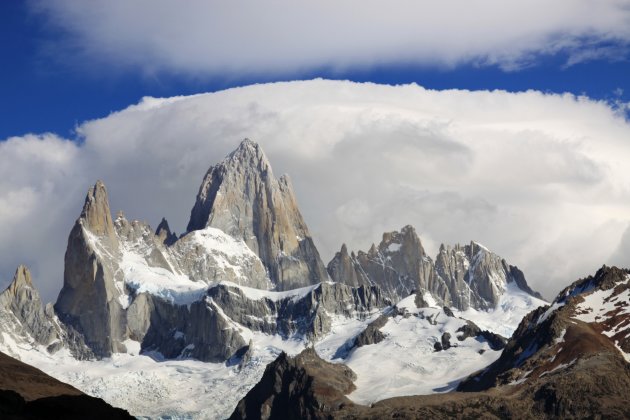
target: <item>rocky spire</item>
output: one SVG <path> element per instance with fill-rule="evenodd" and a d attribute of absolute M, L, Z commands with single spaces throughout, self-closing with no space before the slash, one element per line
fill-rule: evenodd
<path fill-rule="evenodd" d="M 261 258 L 278 290 L 286 290 L 319 282 L 328 279 L 326 271 L 306 225 L 298 208 L 289 177 L 285 175 L 277 179 L 273 174 L 272 169 L 260 145 L 246 138 L 238 147 L 220 163 L 210 168 L 205 176 L 200 188 L 187 229 L 189 232 L 210 227 L 219 228 L 235 238 L 242 240 Z"/>
<path fill-rule="evenodd" d="M 113 246 L 117 244 L 117 239 L 109 205 L 108 194 L 104 183 L 100 179 L 88 191 L 79 220 L 82 225 L 91 232 L 96 235 L 107 238 Z"/>
<path fill-rule="evenodd" d="M 32 337 L 40 344 L 47 345 L 57 336 L 52 324 L 46 315 L 38 292 L 32 282 L 30 270 L 25 266 L 20 264 L 17 269 L 11 284 L 0 295 L 0 310 L 6 312 L 12 313 L 15 319 L 19 321 L 18 329 Z"/>
<path fill-rule="evenodd" d="M 337 252 L 334 257 L 327 266 L 328 273 L 333 280 L 338 282 L 343 278 L 342 282 L 354 288 L 366 283 L 362 278 L 359 268 L 355 266 L 356 262 L 356 258 L 353 254 L 349 256 L 346 244 L 344 243 L 341 248 L 340 252 Z"/>
<path fill-rule="evenodd" d="M 33 286 L 30 270 L 24 265 L 19 265 L 15 273 L 12 281 L 3 294 L 6 293 L 12 297 L 16 299 L 20 291 L 25 290 L 25 288 L 34 289 Z"/>
<path fill-rule="evenodd" d="M 118 264 L 120 251 L 118 238 L 112 220 L 106 188 L 101 180 L 88 190 L 82 211 L 69 236 L 65 255 L 64 284 L 55 305 L 55 309 L 60 318 L 84 335 L 86 343 L 98 357 L 109 356 L 112 352 L 124 351 L 124 342 L 126 331 L 126 320 L 119 298 L 123 292 L 115 283 L 115 274 L 119 273 Z"/>
<path fill-rule="evenodd" d="M 155 234 L 161 242 L 166 245 L 170 245 L 174 243 L 177 239 L 177 235 L 171 232 L 169 225 L 166 219 L 162 217 L 162 219 L 156 230 Z"/>

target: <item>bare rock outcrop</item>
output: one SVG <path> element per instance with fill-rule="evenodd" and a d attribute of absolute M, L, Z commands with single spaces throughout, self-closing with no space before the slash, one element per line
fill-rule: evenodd
<path fill-rule="evenodd" d="M 325 419 L 330 418 L 329 413 L 337 411 L 341 407 L 354 405 L 345 395 L 356 389 L 352 381 L 357 377 L 350 368 L 340 364 L 333 364 L 322 360 L 312 348 L 308 348 L 295 357 L 291 357 L 283 352 L 275 361 L 268 365 L 260 381 L 238 404 L 230 419 Z"/>

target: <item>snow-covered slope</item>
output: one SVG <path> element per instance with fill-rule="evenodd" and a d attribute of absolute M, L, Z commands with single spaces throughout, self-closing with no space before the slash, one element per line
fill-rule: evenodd
<path fill-rule="evenodd" d="M 457 330 L 466 325 L 466 320 L 447 316 L 441 308 L 415 308 L 412 296 L 399 303 L 399 308 L 404 308 L 405 315 L 399 315 L 389 320 L 385 326 L 380 329 L 385 335 L 385 339 L 379 343 L 369 345 L 354 349 L 344 361 L 357 375 L 356 390 L 347 397 L 360 404 L 370 404 L 380 400 L 397 396 L 427 394 L 451 391 L 464 378 L 481 366 L 488 365 L 499 357 L 500 351 L 493 351 L 486 341 L 471 337 L 461 341 L 457 340 Z M 444 333 L 449 333 L 454 347 L 441 351 L 436 351 L 433 344 L 440 342 Z"/>
<path fill-rule="evenodd" d="M 343 349 L 374 320 L 389 309 L 376 310 L 364 317 L 352 317 L 330 314 L 331 322 L 330 331 L 314 343 L 306 336 L 283 337 L 277 334 L 266 334 L 235 323 L 245 339 L 254 345 L 246 362 L 206 363 L 190 359 L 166 360 L 158 353 L 139 354 L 140 343 L 129 340 L 125 343 L 128 351 L 97 361 L 78 361 L 66 349 L 51 355 L 41 346 L 6 341 L 0 345 L 0 351 L 9 350 L 23 361 L 39 368 L 57 379 L 71 384 L 91 395 L 102 398 L 114 406 L 123 407 L 135 416 L 220 419 L 229 415 L 239 400 L 260 380 L 266 366 L 283 351 L 294 356 L 311 344 L 322 358 L 337 363 L 345 363 L 357 373 L 356 391 L 349 396 L 353 401 L 364 404 L 395 396 L 438 393 L 453 389 L 461 379 L 497 359 L 501 351 L 492 350 L 487 341 L 473 337 L 459 342 L 457 329 L 467 324 L 463 317 L 473 321 L 483 328 L 509 336 L 518 324 L 520 314 L 545 303 L 517 290 L 508 289 L 503 303 L 492 312 L 469 310 L 462 312 L 453 309 L 454 317 L 448 316 L 441 307 L 416 308 L 413 295 L 398 303 L 399 315 L 389 319 L 381 330 L 386 337 L 382 342 L 353 349 L 343 357 Z M 228 287 L 237 288 L 250 298 L 260 300 L 303 299 L 319 285 L 283 292 L 264 291 L 226 283 Z M 436 353 L 434 346 L 446 331 L 451 334 L 451 343 L 457 346 Z"/>
<path fill-rule="evenodd" d="M 156 353 L 139 354 L 140 343 L 130 341 L 126 342 L 128 352 L 115 354 L 103 360 L 81 361 L 76 359 L 65 349 L 50 356 L 43 346 L 28 346 L 9 340 L 0 344 L 0 350 L 4 351 L 8 348 L 21 360 L 40 369 L 59 380 L 71 384 L 89 395 L 100 397 L 112 405 L 125 408 L 133 415 L 142 417 L 220 419 L 228 417 L 240 399 L 260 380 L 267 364 L 271 362 L 283 351 L 294 356 L 311 344 L 305 337 L 282 338 L 278 335 L 271 335 L 249 330 L 241 326 L 244 335 L 254 343 L 250 360 L 241 365 L 228 363 L 206 363 L 191 359 L 166 360 Z M 331 353 L 363 329 L 378 313 L 362 321 L 338 316 L 333 318 L 332 330 L 326 337 L 316 343 L 315 348 L 325 354 Z"/>
<path fill-rule="evenodd" d="M 471 308 L 465 311 L 450 310 L 454 316 L 450 316 L 440 307 L 416 308 L 413 295 L 397 303 L 398 310 L 405 313 L 392 318 L 379 330 L 385 334 L 385 339 L 379 343 L 365 346 L 353 350 L 343 362 L 357 373 L 357 390 L 348 396 L 357 403 L 369 404 L 382 399 L 399 396 L 427 394 L 450 391 L 456 387 L 460 381 L 482 366 L 487 366 L 500 356 L 501 351 L 492 349 L 487 340 L 479 337 L 471 337 L 458 341 L 463 333 L 456 331 L 471 321 L 482 329 L 509 338 L 516 328 L 524 315 L 547 303 L 524 292 L 513 284 L 509 284 L 498 305 L 493 311 L 479 311 Z M 435 351 L 434 344 L 440 342 L 444 333 L 450 334 L 452 347 L 443 351 Z M 375 388 L 374 384 L 383 384 Z"/>
<path fill-rule="evenodd" d="M 146 292 L 177 304 L 187 304 L 198 299 L 209 286 L 225 281 L 268 289 L 273 287 L 267 276 L 261 261 L 242 240 L 237 240 L 218 229 L 210 227 L 188 233 L 171 246 L 164 246 L 158 241 L 148 225 L 137 222 L 129 222 L 120 216 L 115 223 L 120 241 L 120 269 L 123 275 L 121 280 L 135 293 Z M 130 225 L 133 233 L 129 233 Z"/>

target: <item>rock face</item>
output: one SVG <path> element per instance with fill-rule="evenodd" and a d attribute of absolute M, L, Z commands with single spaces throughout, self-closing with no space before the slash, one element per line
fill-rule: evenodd
<path fill-rule="evenodd" d="M 269 272 L 271 279 L 278 290 L 287 290 L 301 287 L 327 280 L 327 273 L 296 203 L 289 178 L 285 174 L 277 180 L 274 176 L 270 165 L 260 146 L 247 138 L 221 163 L 209 169 L 203 180 L 193 208 L 187 230 L 190 232 L 208 227 L 218 228 L 232 236 L 245 242 L 260 258 Z"/>
<path fill-rule="evenodd" d="M 69 236 L 65 259 L 64 284 L 54 308 L 61 321 L 84 340 L 96 357 L 107 357 L 113 353 L 126 351 L 123 342 L 129 338 L 134 339 L 143 338 L 149 327 L 154 307 L 147 303 L 146 297 L 140 297 L 147 288 L 168 302 L 180 299 L 189 303 L 202 296 L 208 286 L 223 280 L 265 289 L 272 287 L 264 266 L 258 257 L 242 242 L 237 241 L 217 229 L 209 228 L 192 232 L 176 240 L 164 219 L 155 235 L 147 223 L 136 221 L 128 221 L 121 212 L 114 222 L 111 215 L 106 188 L 100 180 L 88 192 L 83 209 Z"/>
<path fill-rule="evenodd" d="M 427 256 L 413 227 L 405 226 L 398 232 L 386 232 L 378 246 L 373 245 L 368 252 L 349 253 L 345 244 L 328 265 L 328 272 L 333 280 L 351 285 L 377 285 L 382 288 L 385 295 L 396 302 L 416 291 L 417 295 L 416 304 L 421 307 L 429 305 L 424 300 L 427 294 L 439 304 L 454 307 L 461 310 L 472 308 L 486 310 L 496 306 L 509 283 L 514 283 L 522 290 L 538 298 L 542 297 L 528 287 L 522 272 L 482 246 L 474 242 L 469 245 L 449 247 L 442 245 L 435 262 Z"/>
<path fill-rule="evenodd" d="M 171 232 L 170 228 L 166 219 L 162 217 L 162 219 L 156 230 L 155 234 L 162 243 L 166 245 L 171 245 L 177 241 L 177 235 Z"/>
<path fill-rule="evenodd" d="M 146 294 L 140 295 L 129 308 L 129 312 L 147 313 L 137 316 L 129 325 L 140 324 L 134 338 L 141 342 L 143 351 L 158 351 L 166 358 L 191 357 L 204 361 L 219 362 L 229 360 L 247 351 L 248 345 L 242 335 L 245 328 L 284 338 L 301 337 L 313 342 L 330 332 L 332 316 L 337 315 L 364 319 L 391 303 L 381 297 L 377 287 L 352 288 L 345 285 L 324 283 L 319 285 L 297 290 L 294 295 L 270 292 L 261 295 L 249 296 L 239 287 L 221 284 L 210 288 L 203 299 L 188 305 L 175 305 Z M 148 316 L 151 320 L 138 323 L 136 318 L 146 320 Z"/>
<path fill-rule="evenodd" d="M 299 335 L 315 341 L 330 331 L 331 317 L 335 315 L 364 319 L 380 309 L 390 305 L 390 301 L 384 298 L 377 287 L 362 287 L 354 288 L 340 284 L 323 283 L 309 288 L 298 289 L 295 294 L 277 298 L 273 294 L 257 299 L 248 298 L 242 289 L 220 285 L 209 290 L 208 295 L 214 303 L 220 306 L 224 314 L 232 320 L 252 330 L 272 334 L 278 334 L 284 338 Z"/>
<path fill-rule="evenodd" d="M 223 362 L 231 358 L 242 349 L 246 348 L 247 344 L 241 335 L 238 326 L 231 320 L 222 314 L 222 310 L 209 298 L 194 302 L 188 306 L 170 304 L 159 299 L 153 297 L 152 308 L 148 328 L 142 339 L 142 350 L 147 351 L 158 351 L 167 359 L 192 357 L 202 361 L 215 362 Z"/>
<path fill-rule="evenodd" d="M 126 319 L 121 298 L 124 294 L 123 285 L 114 277 L 119 271 L 120 251 L 118 237 L 111 216 L 106 188 L 99 180 L 88 192 L 83 209 L 69 236 L 65 257 L 64 284 L 55 305 L 55 309 L 60 319 L 73 327 L 83 335 L 87 344 L 97 356 L 109 356 L 112 352 L 126 351 L 122 343 L 126 338 Z"/>
<path fill-rule="evenodd" d="M 470 307 L 478 309 L 490 309 L 496 306 L 509 283 L 514 283 L 522 290 L 537 298 L 543 299 L 538 293 L 531 290 L 527 284 L 523 274 L 517 267 L 511 266 L 503 259 L 476 242 L 472 242 L 465 246 L 457 245 L 453 247 L 441 245 L 435 264 L 435 271 L 438 277 L 444 282 L 448 291 L 439 297 L 456 308 L 465 309 Z"/>
<path fill-rule="evenodd" d="M 418 237 L 413 227 L 406 226 L 399 232 L 388 232 L 383 234 L 382 240 L 377 248 L 373 243 L 368 252 L 359 251 L 356 255 L 353 251 L 349 256 L 346 246 L 342 246 L 341 250 L 328 265 L 328 270 L 332 280 L 351 285 L 378 285 L 386 296 L 394 301 L 398 301 L 416 291 L 421 284 L 425 284 L 433 279 L 432 275 L 433 267 L 432 263 L 426 254 Z"/>
<path fill-rule="evenodd" d="M 352 370 L 343 365 L 330 363 L 321 359 L 313 349 L 309 348 L 295 357 L 289 357 L 286 353 L 282 353 L 275 361 L 268 365 L 260 381 L 239 403 L 230 419 L 322 419 L 329 418 L 328 413 L 336 411 L 341 407 L 355 405 L 345 395 L 350 393 L 354 388 L 353 380 L 357 377 Z"/>

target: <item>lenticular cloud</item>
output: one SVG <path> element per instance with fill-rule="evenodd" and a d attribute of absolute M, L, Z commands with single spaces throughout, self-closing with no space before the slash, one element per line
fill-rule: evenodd
<path fill-rule="evenodd" d="M 112 0 L 97 4 L 67 0 L 35 0 L 29 5 L 64 35 L 54 43 L 55 55 L 83 64 L 94 61 L 106 63 L 110 72 L 114 64 L 139 68 L 149 74 L 164 71 L 205 77 L 211 75 L 285 74 L 327 66 L 334 69 L 381 64 L 411 63 L 448 66 L 470 63 L 477 65 L 498 65 L 505 69 L 515 69 L 534 64 L 540 56 L 562 54 L 567 55 L 567 65 L 600 58 L 617 59 L 620 54 L 626 55 L 630 36 L 630 10 L 621 2 L 614 0 L 599 0 L 596 4 L 587 0 L 537 0 L 505 2 L 501 0 L 420 2 L 408 0 L 390 0 L 387 4 L 377 1 L 349 0 L 342 2 L 325 0 L 309 3 L 280 0 L 249 4 L 245 9 L 239 3 L 190 0 L 185 6 L 166 0 Z"/>

